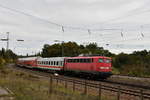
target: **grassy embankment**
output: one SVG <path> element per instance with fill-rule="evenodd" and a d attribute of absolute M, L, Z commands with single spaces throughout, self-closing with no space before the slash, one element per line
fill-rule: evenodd
<path fill-rule="evenodd" d="M 12 71 L 12 70 L 4 68 L 5 67 L 0 67 L 0 86 L 3 87 L 10 89 L 13 93 L 15 100 L 98 100 L 98 96 L 89 95 L 85 95 L 81 93 L 77 92 L 74 92 L 70 89 L 71 90 L 67 89 L 67 90 L 61 85 L 57 86 L 53 85 L 53 91 L 51 95 L 48 93 L 49 87 L 49 81 L 43 80 L 33 75 L 25 73 Z M 113 100 L 105 96 L 101 97 L 104 98 L 101 100 Z"/>

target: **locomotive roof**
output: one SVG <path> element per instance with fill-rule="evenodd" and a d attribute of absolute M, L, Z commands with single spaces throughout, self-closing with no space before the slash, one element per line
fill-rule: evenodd
<path fill-rule="evenodd" d="M 99 56 L 81 56 L 77 57 L 65 57 L 68 59 L 73 59 L 82 58 L 80 59 L 89 58 L 106 58 L 104 59 L 108 58 L 106 59 L 111 59 L 111 57 Z"/>

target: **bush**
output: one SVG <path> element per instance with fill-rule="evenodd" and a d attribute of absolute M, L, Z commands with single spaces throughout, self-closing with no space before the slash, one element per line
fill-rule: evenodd
<path fill-rule="evenodd" d="M 0 58 L 0 65 L 2 65 L 6 63 L 6 61 L 2 58 Z"/>

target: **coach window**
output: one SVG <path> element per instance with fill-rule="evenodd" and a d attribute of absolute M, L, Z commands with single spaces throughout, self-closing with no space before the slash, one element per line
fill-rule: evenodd
<path fill-rule="evenodd" d="M 86 63 L 86 59 L 83 59 L 83 63 Z"/>
<path fill-rule="evenodd" d="M 92 63 L 93 61 L 93 59 L 89 59 L 89 63 Z"/>
<path fill-rule="evenodd" d="M 81 60 L 78 62 L 82 63 L 83 61 L 83 59 L 79 59 Z"/>
<path fill-rule="evenodd" d="M 57 60 L 56 65 L 59 65 L 59 62 Z"/>
<path fill-rule="evenodd" d="M 87 59 L 83 59 L 83 62 L 86 63 L 87 63 Z"/>
<path fill-rule="evenodd" d="M 74 64 L 76 61 L 76 59 L 72 59 L 73 61 Z"/>
<path fill-rule="evenodd" d="M 69 60 L 71 59 L 67 59 L 67 62 L 71 61 Z"/>
<path fill-rule="evenodd" d="M 89 63 L 87 58 L 86 60 L 85 58 L 85 62 L 88 63 Z"/>
<path fill-rule="evenodd" d="M 74 61 L 74 59 L 70 59 L 71 63 L 75 62 Z"/>
<path fill-rule="evenodd" d="M 71 59 L 68 59 L 67 62 L 71 62 Z"/>
<path fill-rule="evenodd" d="M 75 63 L 79 62 L 78 61 L 78 59 L 75 59 Z"/>
<path fill-rule="evenodd" d="M 71 64 L 72 60 L 72 59 L 68 59 L 68 60 Z"/>
<path fill-rule="evenodd" d="M 54 60 L 53 65 L 55 65 L 55 61 Z"/>
<path fill-rule="evenodd" d="M 79 59 L 79 63 L 81 63 L 81 59 Z"/>
<path fill-rule="evenodd" d="M 53 65 L 53 61 L 51 61 L 51 65 Z"/>
<path fill-rule="evenodd" d="M 85 59 L 82 59 L 82 63 L 85 63 Z"/>
<path fill-rule="evenodd" d="M 71 59 L 71 63 L 74 63 L 74 59 Z"/>
<path fill-rule="evenodd" d="M 89 63 L 90 63 L 90 59 L 86 59 L 86 62 Z"/>
<path fill-rule="evenodd" d="M 77 63 L 79 63 L 79 59 L 77 59 Z"/>
<path fill-rule="evenodd" d="M 72 63 L 72 59 L 68 59 L 70 60 L 68 61 Z"/>

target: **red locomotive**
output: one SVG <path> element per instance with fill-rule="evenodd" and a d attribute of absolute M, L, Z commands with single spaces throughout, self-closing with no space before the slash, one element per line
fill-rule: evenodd
<path fill-rule="evenodd" d="M 111 65 L 112 67 L 111 62 L 111 58 L 107 57 L 99 56 L 95 57 L 73 57 L 65 58 L 65 63 L 64 70 L 66 71 L 70 71 L 80 73 L 87 74 L 91 76 L 95 75 L 93 76 L 105 77 L 109 77 L 111 74 L 112 69 Z"/>
<path fill-rule="evenodd" d="M 92 76 L 96 76 L 106 78 L 110 76 L 111 74 L 112 68 L 111 59 L 110 57 L 99 56 L 95 56 L 91 57 L 55 57 L 47 58 L 35 57 L 23 58 L 19 58 L 16 65 L 23 66 L 31 68 L 37 68 L 49 70 L 54 72 L 63 73 L 67 73 L 69 72 L 78 74 L 82 74 Z"/>

